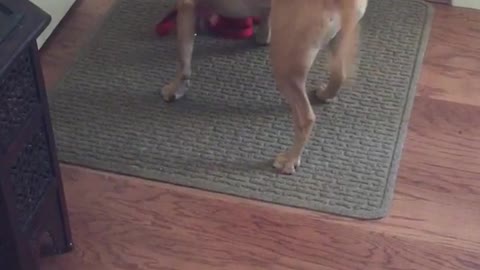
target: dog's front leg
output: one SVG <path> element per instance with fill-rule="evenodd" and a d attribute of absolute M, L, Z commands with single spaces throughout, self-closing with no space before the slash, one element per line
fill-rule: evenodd
<path fill-rule="evenodd" d="M 294 133 L 293 143 L 286 152 L 279 154 L 275 160 L 273 166 L 283 174 L 294 174 L 301 161 L 301 157 L 305 146 L 309 140 L 314 126 L 316 117 L 309 101 L 306 90 L 306 82 L 309 71 L 317 54 L 319 49 L 315 47 L 305 46 L 296 46 L 295 42 L 287 42 L 281 43 L 280 41 L 287 37 L 278 32 L 276 27 L 272 33 L 272 41 L 270 49 L 270 53 L 273 73 L 279 92 L 285 99 L 291 109 Z"/>
<path fill-rule="evenodd" d="M 193 51 L 195 32 L 195 23 L 196 19 L 195 8 L 195 0 L 178 0 L 177 4 L 177 69 L 175 79 L 167 85 L 163 87 L 162 92 L 163 99 L 167 102 L 172 102 L 184 96 L 188 89 L 191 75 L 191 60 Z"/>

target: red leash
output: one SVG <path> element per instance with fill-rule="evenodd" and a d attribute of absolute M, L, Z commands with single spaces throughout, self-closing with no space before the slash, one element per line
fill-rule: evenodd
<path fill-rule="evenodd" d="M 254 27 L 258 22 L 258 18 L 254 17 L 241 18 L 239 19 L 223 17 L 224 16 L 218 16 L 216 20 L 210 20 L 206 19 L 209 32 L 221 37 L 231 39 L 246 39 L 251 38 L 254 34 Z M 156 25 L 156 31 L 159 36 L 165 36 L 173 32 L 176 28 L 176 24 L 177 10 L 173 10 L 162 20 Z"/>

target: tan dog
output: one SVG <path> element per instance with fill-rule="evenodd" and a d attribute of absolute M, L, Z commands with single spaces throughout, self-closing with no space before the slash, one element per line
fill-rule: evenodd
<path fill-rule="evenodd" d="M 191 60 L 194 43 L 196 14 L 199 9 L 207 10 L 227 17 L 238 18 L 253 16 L 261 17 L 260 24 L 257 30 L 256 37 L 257 42 L 261 44 L 270 44 L 270 56 L 274 78 L 279 91 L 291 108 L 295 136 L 289 150 L 276 156 L 274 167 L 284 174 L 292 174 L 299 165 L 305 145 L 309 139 L 316 118 L 307 95 L 305 87 L 308 73 L 320 49 L 328 45 L 330 54 L 330 79 L 326 86 L 316 90 L 316 96 L 324 102 L 334 98 L 347 77 L 349 69 L 353 64 L 356 48 L 358 25 L 359 20 L 363 17 L 367 7 L 367 0 L 177 0 L 177 18 L 178 62 L 176 78 L 162 89 L 163 98 L 168 102 L 173 101 L 183 96 L 188 88 L 191 75 Z"/>

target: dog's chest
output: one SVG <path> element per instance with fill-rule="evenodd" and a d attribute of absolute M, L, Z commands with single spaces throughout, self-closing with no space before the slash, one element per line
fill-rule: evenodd
<path fill-rule="evenodd" d="M 208 10 L 217 14 L 227 17 L 235 18 L 239 18 L 253 16 L 258 16 L 263 11 L 270 8 L 271 0 L 226 0 L 197 0 L 198 5 L 201 9 Z"/>

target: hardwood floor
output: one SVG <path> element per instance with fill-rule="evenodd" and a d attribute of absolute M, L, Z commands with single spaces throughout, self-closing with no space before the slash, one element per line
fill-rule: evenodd
<path fill-rule="evenodd" d="M 76 248 L 71 254 L 42 259 L 42 270 L 182 269 L 287 269 L 384 270 L 388 269 L 443 270 L 480 269 L 480 47 L 473 44 L 480 44 L 480 12 L 437 5 L 436 13 L 428 51 L 426 55 L 402 160 L 393 207 L 388 218 L 376 221 L 359 221 L 237 198 L 100 172 L 67 165 L 62 166 L 68 205 Z M 43 50 L 42 61 L 48 87 L 52 86 L 63 74 L 97 23 L 105 14 L 114 0 L 80 0 L 75 8 Z"/>

